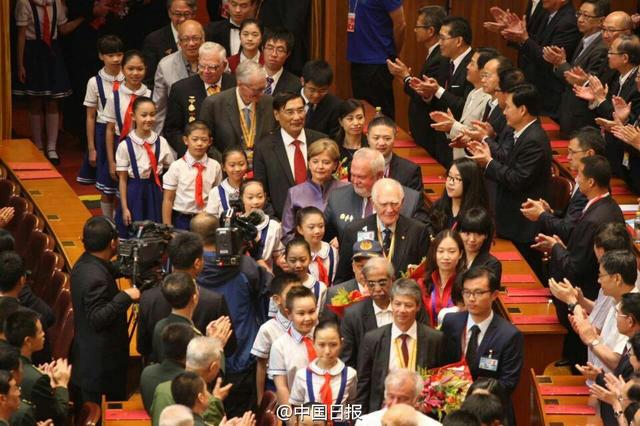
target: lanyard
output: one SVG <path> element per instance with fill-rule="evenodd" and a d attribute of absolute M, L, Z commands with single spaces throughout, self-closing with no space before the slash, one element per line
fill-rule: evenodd
<path fill-rule="evenodd" d="M 402 354 L 401 343 L 399 338 L 397 337 L 394 342 L 394 347 L 397 359 L 401 368 L 406 368 L 415 371 L 416 366 L 417 348 L 417 343 L 416 339 L 411 339 L 410 349 L 409 354 L 409 359 L 407 365 L 404 364 L 404 358 Z"/>
<path fill-rule="evenodd" d="M 394 232 L 396 231 L 392 232 L 392 236 L 390 246 L 388 253 L 384 252 L 383 248 L 383 257 L 389 261 L 392 261 L 394 253 L 396 232 Z M 379 229 L 377 233 L 380 245 L 384 248 L 382 233 Z"/>

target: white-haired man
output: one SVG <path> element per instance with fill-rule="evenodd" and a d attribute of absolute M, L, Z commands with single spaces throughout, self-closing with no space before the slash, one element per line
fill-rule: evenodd
<path fill-rule="evenodd" d="M 192 413 L 190 409 L 186 406 L 177 404 L 173 404 L 166 407 L 161 411 L 159 422 L 159 426 L 194 426 L 194 421 Z"/>

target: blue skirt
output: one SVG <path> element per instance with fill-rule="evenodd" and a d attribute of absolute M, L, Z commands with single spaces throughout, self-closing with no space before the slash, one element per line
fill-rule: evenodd
<path fill-rule="evenodd" d="M 137 179 L 129 177 L 127 183 L 127 201 L 129 210 L 131 214 L 132 223 L 137 221 L 150 220 L 157 223 L 162 223 L 162 191 L 153 178 L 145 179 Z M 126 239 L 130 237 L 130 232 L 134 228 L 124 225 L 121 205 L 119 205 L 116 211 L 116 223 L 118 228 L 119 238 Z"/>
<path fill-rule="evenodd" d="M 14 81 L 12 93 L 16 95 L 39 96 L 45 96 L 53 98 L 61 98 L 68 97 L 72 92 L 68 75 L 65 65 L 61 46 L 57 39 L 51 41 L 51 48 L 41 40 L 26 40 L 24 50 L 24 64 L 26 72 L 26 80 L 24 84 L 17 79 L 17 72 Z"/>
<path fill-rule="evenodd" d="M 109 173 L 109 167 L 106 149 L 106 131 L 107 125 L 104 123 L 96 123 L 95 147 L 96 149 L 96 188 L 105 195 L 115 195 L 118 191 L 118 185 L 116 181 L 112 179 Z M 114 135 L 114 143 L 119 139 L 119 135 Z"/>

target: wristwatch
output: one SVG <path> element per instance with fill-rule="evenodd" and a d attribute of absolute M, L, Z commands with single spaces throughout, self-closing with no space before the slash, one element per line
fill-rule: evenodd
<path fill-rule="evenodd" d="M 577 304 L 578 303 L 571 303 L 567 305 L 567 309 L 569 313 L 569 314 L 573 315 L 574 313 L 574 309 L 576 308 Z"/>
<path fill-rule="evenodd" d="M 598 338 L 596 338 L 589 343 L 589 347 L 592 349 L 596 346 L 602 343 L 601 342 Z"/>
<path fill-rule="evenodd" d="M 623 411 L 614 411 L 613 414 L 614 418 L 617 419 L 621 416 L 623 415 Z"/>

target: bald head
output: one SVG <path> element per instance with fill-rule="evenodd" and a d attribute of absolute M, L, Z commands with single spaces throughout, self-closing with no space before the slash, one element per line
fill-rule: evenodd
<path fill-rule="evenodd" d="M 206 212 L 202 212 L 193 217 L 190 223 L 190 231 L 195 233 L 201 236 L 205 249 L 209 246 L 215 245 L 215 235 L 219 225 L 219 221 L 217 217 L 212 214 Z"/>
<path fill-rule="evenodd" d="M 199 47 L 203 44 L 205 37 L 204 28 L 198 21 L 192 20 L 186 20 L 178 27 L 178 38 L 182 54 L 190 61 L 195 61 L 198 59 Z"/>
<path fill-rule="evenodd" d="M 610 47 L 615 40 L 621 35 L 627 35 L 631 34 L 632 24 L 631 16 L 623 11 L 614 11 L 605 18 L 602 25 L 602 33 L 603 39 L 608 46 Z"/>
<path fill-rule="evenodd" d="M 414 408 L 407 404 L 397 404 L 388 409 L 382 417 L 382 426 L 418 426 L 420 423 L 418 413 Z"/>

